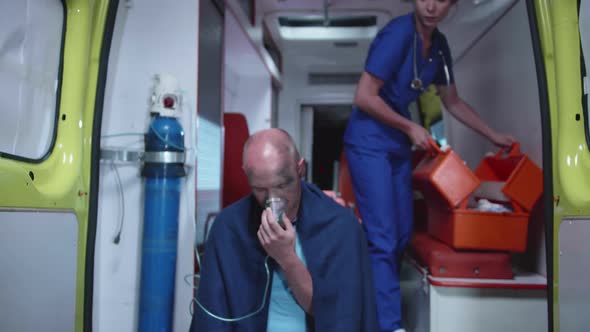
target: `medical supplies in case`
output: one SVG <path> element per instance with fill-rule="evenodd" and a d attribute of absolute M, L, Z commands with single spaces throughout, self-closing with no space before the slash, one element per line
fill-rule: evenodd
<path fill-rule="evenodd" d="M 474 173 L 451 151 L 439 151 L 434 155 L 427 155 L 417 166 L 413 174 L 414 186 L 424 194 L 427 207 L 427 232 L 433 236 L 456 249 L 494 250 L 501 251 L 524 252 L 526 247 L 530 211 L 542 192 L 542 171 L 525 155 L 519 152 L 519 145 L 515 144 L 508 151 L 502 150 L 495 155 L 484 158 Z M 502 207 L 503 209 L 490 208 L 486 210 L 478 209 L 475 205 L 482 206 Z"/>

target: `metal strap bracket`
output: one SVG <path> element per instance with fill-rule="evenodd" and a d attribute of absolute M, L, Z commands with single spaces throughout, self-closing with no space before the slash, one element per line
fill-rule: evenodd
<path fill-rule="evenodd" d="M 183 152 L 162 151 L 160 152 L 143 152 L 143 162 L 156 163 L 162 163 L 166 164 L 171 163 L 185 163 L 185 153 Z"/>
<path fill-rule="evenodd" d="M 102 148 L 100 157 L 101 161 L 108 161 L 128 163 L 139 163 L 143 162 L 168 164 L 173 163 L 180 163 L 184 164 L 186 157 L 184 152 L 161 151 L 157 152 L 147 152 L 135 150 L 130 150 L 115 148 Z"/>

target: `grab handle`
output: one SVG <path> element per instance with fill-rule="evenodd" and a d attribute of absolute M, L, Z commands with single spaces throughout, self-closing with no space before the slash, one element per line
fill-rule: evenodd
<path fill-rule="evenodd" d="M 495 158 L 498 159 L 509 157 L 514 157 L 520 155 L 520 143 L 518 142 L 514 142 L 510 147 L 506 148 L 502 148 L 496 153 Z"/>
<path fill-rule="evenodd" d="M 430 138 L 428 141 L 431 148 L 432 149 L 428 151 L 432 154 L 438 154 L 442 153 L 442 151 L 438 145 L 434 140 Z"/>

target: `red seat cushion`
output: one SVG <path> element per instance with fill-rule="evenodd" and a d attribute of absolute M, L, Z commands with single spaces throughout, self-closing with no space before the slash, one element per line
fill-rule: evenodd
<path fill-rule="evenodd" d="M 224 141 L 223 178 L 222 207 L 224 208 L 249 194 L 251 190 L 248 183 L 247 178 L 242 168 L 242 156 L 244 145 L 249 136 L 249 131 L 246 119 L 244 115 L 240 113 L 224 113 Z"/>
<path fill-rule="evenodd" d="M 437 277 L 468 278 L 512 279 L 513 277 L 513 272 L 511 267 L 510 254 L 502 252 L 457 251 L 437 240 L 425 233 L 415 233 L 410 244 L 410 249 L 412 253 L 419 262 L 428 268 L 430 275 Z"/>

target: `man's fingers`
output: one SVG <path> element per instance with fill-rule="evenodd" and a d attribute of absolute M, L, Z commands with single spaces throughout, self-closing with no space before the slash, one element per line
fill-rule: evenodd
<path fill-rule="evenodd" d="M 271 219 L 272 217 L 272 213 L 269 208 L 263 211 L 263 212 L 261 220 L 261 224 L 260 228 L 264 233 L 266 236 L 267 240 L 272 240 L 276 238 L 276 235 L 272 228 L 272 224 L 276 222 L 269 220 L 269 215 Z"/>
<path fill-rule="evenodd" d="M 282 232 L 285 230 L 279 225 L 278 220 L 277 221 L 274 217 L 272 221 L 270 220 L 268 221 L 268 225 L 269 229 L 272 233 L 273 234 L 277 236 Z M 271 213 L 269 209 L 269 214 L 272 214 L 272 211 Z M 284 220 L 284 215 L 283 218 Z"/>
<path fill-rule="evenodd" d="M 284 225 L 285 225 L 285 231 L 289 231 L 293 229 L 292 223 L 290 219 L 285 215 L 287 214 L 283 214 L 282 220 Z"/>
<path fill-rule="evenodd" d="M 268 240 L 266 238 L 266 234 L 265 236 L 263 232 L 259 227 L 258 233 L 257 231 L 257 236 L 261 245 L 266 246 L 268 244 Z"/>

